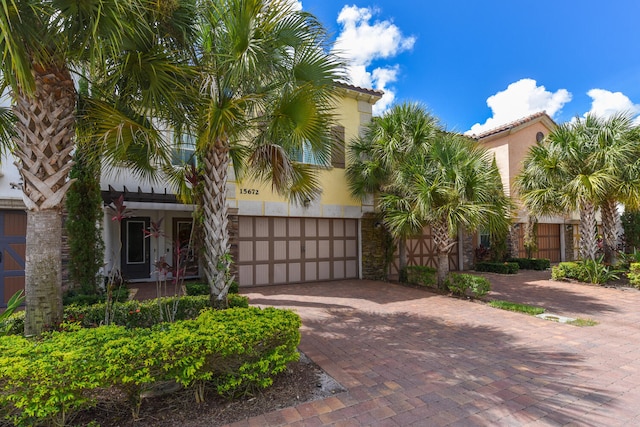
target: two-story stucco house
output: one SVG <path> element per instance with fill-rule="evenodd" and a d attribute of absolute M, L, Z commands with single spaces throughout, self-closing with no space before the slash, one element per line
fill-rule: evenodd
<path fill-rule="evenodd" d="M 510 253 L 514 256 L 524 257 L 526 252 L 523 243 L 525 224 L 527 223 L 529 214 L 519 201 L 517 192 L 513 185 L 516 175 L 521 171 L 523 161 L 531 147 L 545 138 L 557 125 L 544 111 L 535 114 L 473 136 L 481 144 L 494 154 L 502 179 L 505 192 L 515 201 L 518 208 L 512 227 Z M 578 219 L 575 212 L 562 215 L 541 217 L 537 219 L 538 250 L 533 256 L 539 258 L 548 258 L 552 262 L 556 262 L 575 259 L 575 247 Z M 477 238 L 477 245 L 481 242 L 483 238 L 480 234 Z"/>

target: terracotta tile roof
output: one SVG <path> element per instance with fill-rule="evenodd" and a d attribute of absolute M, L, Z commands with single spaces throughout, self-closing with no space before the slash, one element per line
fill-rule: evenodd
<path fill-rule="evenodd" d="M 508 130 L 527 123 L 532 121 L 541 117 L 547 116 L 552 122 L 553 120 L 547 115 L 546 111 L 541 111 L 531 115 L 517 120 L 500 126 L 481 133 L 477 135 L 471 135 L 471 137 L 477 140 Z"/>
<path fill-rule="evenodd" d="M 374 96 L 382 97 L 384 93 L 383 91 L 365 88 L 356 86 L 342 82 L 336 82 L 336 86 L 362 93 Z"/>

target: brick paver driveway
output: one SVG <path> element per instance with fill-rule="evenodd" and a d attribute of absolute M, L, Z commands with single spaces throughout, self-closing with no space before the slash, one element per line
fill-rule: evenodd
<path fill-rule="evenodd" d="M 321 400 L 285 409 L 241 422 L 235 425 L 333 425 L 356 426 L 366 425 L 475 426 L 549 426 L 564 425 L 591 426 L 640 425 L 640 292 L 549 281 L 550 272 L 526 272 L 513 276 L 488 275 L 494 287 L 493 298 L 543 305 L 552 313 L 598 320 L 598 326 L 579 327 L 542 320 L 531 316 L 494 309 L 486 305 L 433 294 L 422 290 L 373 281 L 351 281 L 255 288 L 246 292 L 253 304 L 293 308 L 303 319 L 301 350 L 345 387 L 347 392 Z"/>

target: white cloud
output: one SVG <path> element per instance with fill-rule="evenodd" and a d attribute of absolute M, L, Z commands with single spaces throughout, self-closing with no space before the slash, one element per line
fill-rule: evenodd
<path fill-rule="evenodd" d="M 466 133 L 471 134 L 478 134 L 544 110 L 552 117 L 561 110 L 563 106 L 572 99 L 572 94 L 565 89 L 560 89 L 555 92 L 550 92 L 542 85 L 538 86 L 536 80 L 525 78 L 511 84 L 506 89 L 491 96 L 487 99 L 487 105 L 491 108 L 493 115 L 483 124 L 477 123 Z"/>
<path fill-rule="evenodd" d="M 303 1 L 293 0 L 289 0 L 289 2 L 293 5 L 293 9 L 296 10 L 302 10 L 303 7 L 302 2 Z"/>
<path fill-rule="evenodd" d="M 350 79 L 350 83 L 362 87 L 385 91 L 383 98 L 374 105 L 374 114 L 381 114 L 395 100 L 395 91 L 391 84 L 397 80 L 401 68 L 397 64 L 378 67 L 370 71 L 368 69 L 375 60 L 389 60 L 404 51 L 411 50 L 416 41 L 415 37 L 404 37 L 399 28 L 390 20 L 377 21 L 371 22 L 375 15 L 379 13 L 379 9 L 367 8 L 359 8 L 355 6 L 344 6 L 336 21 L 343 27 L 336 41 L 334 49 L 336 53 L 347 61 L 347 73 Z"/>
<path fill-rule="evenodd" d="M 620 92 L 612 92 L 602 89 L 592 89 L 586 93 L 592 98 L 592 103 L 591 108 L 588 114 L 592 114 L 603 117 L 609 117 L 614 114 L 627 112 L 635 115 L 640 114 L 640 104 L 634 104 L 627 96 Z M 640 116 L 635 121 L 640 123 Z"/>

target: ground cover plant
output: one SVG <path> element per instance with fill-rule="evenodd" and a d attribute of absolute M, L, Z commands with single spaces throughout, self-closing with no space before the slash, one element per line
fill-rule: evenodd
<path fill-rule="evenodd" d="M 545 308 L 539 307 L 506 301 L 498 300 L 493 300 L 489 302 L 489 306 L 505 310 L 523 313 L 531 315 L 536 315 L 541 314 L 545 312 Z"/>

